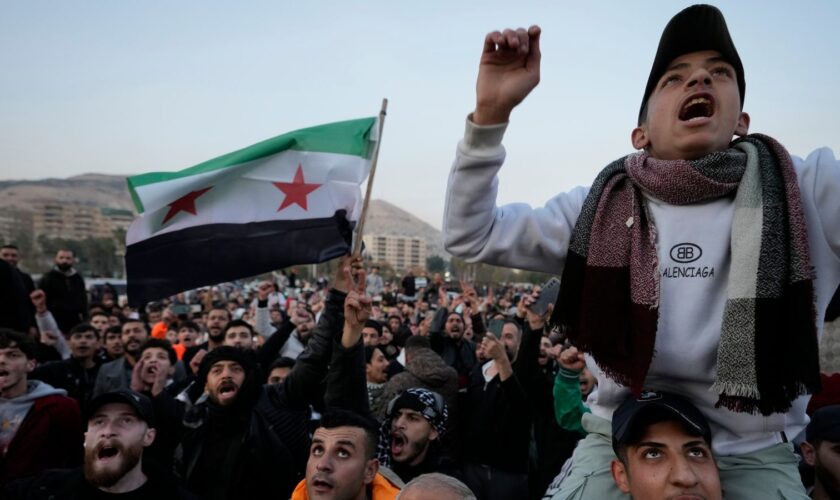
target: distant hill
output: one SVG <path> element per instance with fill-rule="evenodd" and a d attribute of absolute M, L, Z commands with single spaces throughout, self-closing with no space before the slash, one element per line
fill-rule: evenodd
<path fill-rule="evenodd" d="M 133 206 L 126 186 L 125 177 L 99 174 L 85 174 L 64 179 L 57 179 L 0 181 L 0 208 L 13 208 L 17 210 L 30 211 L 34 205 L 46 202 L 68 204 L 77 204 L 116 209 L 133 210 Z M 439 255 L 448 257 L 443 248 L 441 232 L 408 212 L 384 200 L 372 200 L 365 229 L 365 233 L 378 234 L 420 236 L 426 240 L 428 245 L 428 255 Z"/>
<path fill-rule="evenodd" d="M 129 195 L 124 177 L 98 174 L 85 174 L 64 179 L 56 179 L 0 181 L 0 208 L 13 207 L 22 210 L 31 209 L 34 204 L 46 202 L 54 202 L 133 210 L 133 205 Z"/>

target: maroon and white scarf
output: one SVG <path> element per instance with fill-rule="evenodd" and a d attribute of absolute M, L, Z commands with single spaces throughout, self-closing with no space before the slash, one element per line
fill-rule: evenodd
<path fill-rule="evenodd" d="M 643 389 L 654 351 L 658 319 L 660 273 L 657 258 L 655 226 L 647 210 L 644 192 L 671 205 L 686 205 L 733 194 L 736 206 L 731 235 L 731 262 L 714 385 L 710 388 L 720 396 L 717 404 L 739 412 L 768 414 L 787 411 L 797 396 L 819 390 L 819 369 L 813 286 L 814 273 L 810 261 L 806 226 L 795 172 L 788 152 L 770 136 L 752 135 L 734 142 L 730 149 L 695 160 L 658 160 L 641 151 L 610 163 L 595 179 L 574 229 L 562 278 L 562 284 L 552 321 L 562 327 L 575 345 L 590 353 L 607 375 L 638 394 Z"/>

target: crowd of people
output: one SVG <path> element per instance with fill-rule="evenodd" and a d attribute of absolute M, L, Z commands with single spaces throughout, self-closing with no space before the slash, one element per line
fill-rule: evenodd
<path fill-rule="evenodd" d="M 226 284 L 189 291 L 134 309 L 108 286 L 90 295 L 76 269 L 73 251 L 58 250 L 54 266 L 37 283 L 20 269 L 18 247 L 5 245 L 0 254 L 0 486 L 3 498 L 88 498 L 495 499 L 840 498 L 840 401 L 835 387 L 840 376 L 818 372 L 817 341 L 827 304 L 840 282 L 839 165 L 828 152 L 793 159 L 769 136 L 747 136 L 749 116 L 743 112 L 744 69 L 719 10 L 700 4 L 678 13 L 665 28 L 631 139 L 639 152 L 607 166 L 591 188 L 560 195 L 543 208 L 495 205 L 496 174 L 505 156 L 501 141 L 511 112 L 539 82 L 539 27 L 488 33 L 478 75 L 477 100 L 450 177 L 444 230 L 448 251 L 471 260 L 562 275 L 558 298 L 543 307 L 551 285 L 476 284 L 413 273 L 389 281 L 359 255 L 342 257 L 335 275 L 308 282 L 289 272 L 282 279 Z"/>

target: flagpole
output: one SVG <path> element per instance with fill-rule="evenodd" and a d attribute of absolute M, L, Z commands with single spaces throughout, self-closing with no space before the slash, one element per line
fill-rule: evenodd
<path fill-rule="evenodd" d="M 367 184 L 366 193 L 363 204 L 362 210 L 357 227 L 356 236 L 353 247 L 352 255 L 360 255 L 361 251 L 362 239 L 364 226 L 369 206 L 374 178 L 375 174 L 384 126 L 385 117 L 387 113 L 387 106 L 388 102 L 387 98 L 383 98 L 381 109 L 379 115 L 378 132 L 378 136 L 372 158 L 372 162 Z"/>

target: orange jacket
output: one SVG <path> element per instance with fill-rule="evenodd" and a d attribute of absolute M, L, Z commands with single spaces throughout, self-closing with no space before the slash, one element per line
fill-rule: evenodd
<path fill-rule="evenodd" d="M 371 485 L 372 492 L 371 496 L 372 500 L 394 500 L 401 490 L 395 486 L 382 475 L 377 473 Z M 306 485 L 306 481 L 304 478 L 297 486 L 291 496 L 291 500 L 308 500 Z"/>

